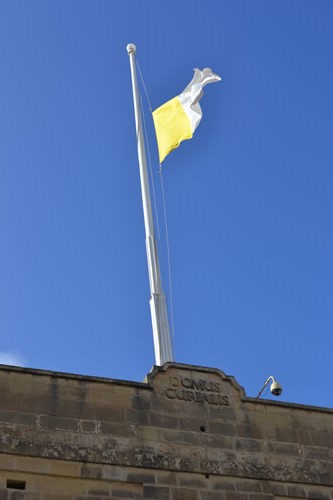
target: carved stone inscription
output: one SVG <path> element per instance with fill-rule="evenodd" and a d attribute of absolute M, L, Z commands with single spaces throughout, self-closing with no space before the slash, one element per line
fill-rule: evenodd
<path fill-rule="evenodd" d="M 230 401 L 229 396 L 222 393 L 221 383 L 201 379 L 195 379 L 186 377 L 172 376 L 170 379 L 170 385 L 166 388 L 165 393 L 166 398 L 170 400 L 176 399 L 190 402 L 211 404 L 216 405 L 230 405 Z"/>

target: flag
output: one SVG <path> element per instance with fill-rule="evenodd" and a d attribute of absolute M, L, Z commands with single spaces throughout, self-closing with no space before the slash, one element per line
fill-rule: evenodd
<path fill-rule="evenodd" d="M 153 117 L 157 139 L 160 163 L 162 163 L 166 156 L 173 150 L 178 147 L 183 140 L 192 138 L 193 134 L 197 127 L 202 117 L 202 111 L 199 102 L 203 94 L 203 88 L 206 84 L 216 82 L 222 79 L 212 71 L 209 67 L 202 70 L 195 69 L 193 78 L 189 84 L 179 96 L 175 97 L 158 108 L 153 113 Z"/>

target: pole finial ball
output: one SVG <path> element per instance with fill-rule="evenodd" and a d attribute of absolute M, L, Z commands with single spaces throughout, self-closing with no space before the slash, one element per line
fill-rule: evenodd
<path fill-rule="evenodd" d="M 132 52 L 136 52 L 136 48 L 135 44 L 131 43 L 127 45 L 127 50 L 129 55 Z"/>

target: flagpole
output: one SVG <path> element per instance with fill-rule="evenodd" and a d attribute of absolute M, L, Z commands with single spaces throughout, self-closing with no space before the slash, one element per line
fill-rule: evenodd
<path fill-rule="evenodd" d="M 140 99 L 138 89 L 135 59 L 136 47 L 134 44 L 127 44 L 127 50 L 130 62 L 135 118 L 138 155 L 141 187 L 144 219 L 149 280 L 150 284 L 150 305 L 152 324 L 156 365 L 162 365 L 169 361 L 173 361 L 173 356 L 166 302 L 166 298 L 163 292 L 161 281 L 156 241 L 154 231 L 154 225 L 151 204 L 149 184 L 145 149 L 140 109 Z"/>

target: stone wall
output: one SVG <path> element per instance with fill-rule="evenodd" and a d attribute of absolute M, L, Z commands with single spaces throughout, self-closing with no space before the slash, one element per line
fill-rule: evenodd
<path fill-rule="evenodd" d="M 217 370 L 187 365 L 169 363 L 161 367 L 155 367 L 143 383 L 139 383 L 11 367 L 0 366 L 0 500 L 95 500 L 136 498 L 182 500 L 281 500 L 286 497 L 333 500 L 333 411 L 328 409 L 248 398 L 234 379 Z"/>

